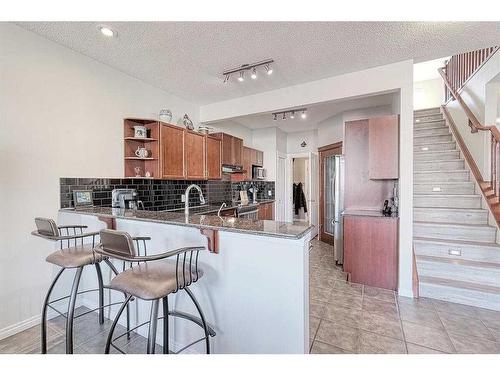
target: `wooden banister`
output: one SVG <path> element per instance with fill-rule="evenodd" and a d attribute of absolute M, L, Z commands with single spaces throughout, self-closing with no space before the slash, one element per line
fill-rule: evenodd
<path fill-rule="evenodd" d="M 499 47 L 492 47 L 486 49 L 474 51 L 469 53 L 453 56 L 447 63 L 445 67 L 438 70 L 444 81 L 447 95 L 456 100 L 468 118 L 468 124 L 473 134 L 479 131 L 488 131 L 491 135 L 491 164 L 490 168 L 491 176 L 490 181 L 485 181 L 479 170 L 459 132 L 446 106 L 442 107 L 444 115 L 475 178 L 479 185 L 491 211 L 496 220 L 498 226 L 500 223 L 500 132 L 495 125 L 488 126 L 481 124 L 469 107 L 462 98 L 459 92 L 470 77 L 481 68 L 484 63 L 495 53 L 498 51 Z"/>

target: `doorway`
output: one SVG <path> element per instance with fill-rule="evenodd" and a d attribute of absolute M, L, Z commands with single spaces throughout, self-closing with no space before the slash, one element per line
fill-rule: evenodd
<path fill-rule="evenodd" d="M 334 204 L 335 200 L 334 191 L 335 165 L 335 155 L 339 155 L 342 154 L 342 142 L 338 142 L 333 144 L 328 145 L 318 148 L 319 156 L 319 173 L 320 177 L 319 190 L 319 237 L 320 241 L 333 245 L 334 243 L 334 217 L 335 209 Z"/>

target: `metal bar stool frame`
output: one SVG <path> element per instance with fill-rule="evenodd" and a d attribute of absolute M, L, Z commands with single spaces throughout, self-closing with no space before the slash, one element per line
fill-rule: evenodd
<path fill-rule="evenodd" d="M 192 301 L 200 317 L 176 310 L 169 310 L 168 304 L 168 293 L 162 299 L 163 316 L 158 316 L 159 304 L 159 299 L 152 300 L 150 316 L 149 321 L 141 323 L 131 328 L 127 328 L 127 331 L 118 336 L 113 338 L 114 331 L 122 313 L 134 296 L 129 295 L 123 303 L 118 312 L 111 326 L 106 343 L 105 354 L 109 354 L 111 346 L 122 354 L 126 354 L 122 349 L 115 345 L 115 341 L 135 330 L 149 323 L 147 350 L 147 354 L 154 354 L 156 341 L 157 321 L 162 319 L 163 325 L 163 354 L 178 354 L 199 342 L 205 340 L 206 353 L 210 355 L 210 343 L 209 338 L 216 335 L 215 330 L 207 323 L 201 307 L 192 292 L 188 287 L 199 279 L 198 258 L 199 252 L 205 250 L 205 247 L 189 247 L 181 248 L 154 255 L 147 255 L 146 245 L 146 241 L 152 239 L 149 237 L 131 237 L 136 241 L 137 247 L 139 244 L 138 240 L 142 241 L 145 255 L 131 255 L 123 253 L 119 254 L 115 252 L 110 253 L 105 248 L 102 243 L 94 248 L 96 252 L 106 257 L 118 259 L 131 264 L 136 263 L 138 264 L 175 257 L 175 270 L 176 285 L 175 290 L 169 294 L 174 294 L 181 290 L 185 290 Z M 183 318 L 196 324 L 202 328 L 204 332 L 204 336 L 186 345 L 175 352 L 169 350 L 169 344 L 168 339 L 169 327 L 168 316 Z M 118 231 L 106 230 L 104 232 L 116 232 Z M 181 264 L 182 274 L 181 276 L 179 270 Z M 190 277 L 186 278 L 187 271 Z"/>
<path fill-rule="evenodd" d="M 42 310 L 41 323 L 41 354 L 47 354 L 47 314 L 49 307 L 66 320 L 66 354 L 73 354 L 73 334 L 74 320 L 97 310 L 99 311 L 98 316 L 99 324 L 104 324 L 104 308 L 124 303 L 121 301 L 104 305 L 104 289 L 112 289 L 103 283 L 102 271 L 99 262 L 94 260 L 93 265 L 95 266 L 98 283 L 98 288 L 81 291 L 78 290 L 84 266 L 76 267 L 76 272 L 74 277 L 70 294 L 50 301 L 50 297 L 57 282 L 67 267 L 62 267 L 57 274 L 50 285 L 45 297 Z M 85 225 L 66 225 L 57 227 L 58 236 L 33 230 L 32 235 L 60 243 L 60 249 L 64 250 L 64 242 L 69 249 L 73 243 L 74 247 L 80 246 L 84 247 L 84 238 L 92 237 L 92 249 L 96 244 L 96 237 L 99 236 L 99 231 L 83 233 L 83 230 L 89 227 Z M 81 294 L 98 291 L 99 299 L 99 307 L 74 316 L 74 313 L 77 296 Z M 65 313 L 54 307 L 52 304 L 69 298 L 67 312 Z M 120 274 L 115 266 L 104 256 L 103 260 L 115 275 Z M 128 305 L 126 310 L 127 322 L 127 331 L 130 326 L 130 317 Z M 126 338 L 130 338 L 130 333 L 128 333 Z M 37 219 L 48 220 L 41 218 L 36 218 Z M 123 295 L 127 298 L 126 294 Z"/>

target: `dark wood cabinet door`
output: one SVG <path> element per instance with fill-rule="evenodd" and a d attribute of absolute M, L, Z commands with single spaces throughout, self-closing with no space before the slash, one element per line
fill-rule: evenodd
<path fill-rule="evenodd" d="M 193 179 L 202 179 L 206 178 L 205 169 L 205 136 L 201 134 L 189 131 L 186 131 L 185 136 L 185 156 L 186 174 L 186 178 Z"/>
<path fill-rule="evenodd" d="M 221 140 L 213 137 L 207 136 L 206 139 L 206 179 L 221 179 L 221 173 L 222 151 L 222 144 Z"/>
<path fill-rule="evenodd" d="M 243 168 L 246 172 L 245 173 L 245 180 L 251 180 L 252 176 L 252 168 L 251 155 L 252 149 L 247 147 L 243 146 L 243 160 L 242 165 L 243 163 Z"/>
<path fill-rule="evenodd" d="M 222 142 L 222 164 L 229 165 L 233 164 L 232 163 L 232 136 L 231 136 L 227 134 L 222 134 L 221 138 Z"/>
<path fill-rule="evenodd" d="M 262 167 L 263 165 L 263 152 L 258 150 L 256 150 L 256 158 L 255 165 Z"/>
<path fill-rule="evenodd" d="M 260 204 L 259 206 L 258 215 L 258 219 L 261 220 L 266 220 L 267 218 L 267 205 L 265 204 Z"/>
<path fill-rule="evenodd" d="M 232 153 L 231 151 L 232 157 L 232 163 L 233 165 L 242 166 L 242 162 L 243 140 L 239 138 L 235 137 L 232 137 Z"/>
<path fill-rule="evenodd" d="M 399 179 L 399 117 L 395 115 L 393 116 L 386 116 L 371 118 L 368 120 L 369 132 L 368 130 L 369 146 L 369 179 Z"/>
<path fill-rule="evenodd" d="M 180 178 L 181 179 L 185 177 L 184 143 L 185 130 L 179 127 L 162 124 L 160 132 L 161 134 L 161 161 L 162 177 L 166 179 Z"/>

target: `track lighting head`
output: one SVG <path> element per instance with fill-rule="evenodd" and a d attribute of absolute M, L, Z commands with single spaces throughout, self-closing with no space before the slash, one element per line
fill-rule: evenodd
<path fill-rule="evenodd" d="M 267 64 L 266 66 L 265 64 L 265 68 L 267 75 L 271 75 L 273 72 L 273 70 L 271 66 L 269 65 L 271 64 Z"/>
<path fill-rule="evenodd" d="M 230 75 L 228 74 L 227 73 L 224 77 L 224 79 L 223 83 L 227 83 L 229 81 Z"/>
<path fill-rule="evenodd" d="M 295 111 L 292 111 L 290 117 L 292 119 L 296 118 L 295 117 Z"/>
<path fill-rule="evenodd" d="M 277 114 L 274 114 L 274 121 L 278 120 L 277 119 Z"/>
<path fill-rule="evenodd" d="M 244 71 L 240 71 L 240 74 L 238 78 L 238 81 L 243 82 L 244 80 Z"/>
<path fill-rule="evenodd" d="M 257 80 L 257 77 L 256 68 L 254 67 L 251 74 L 251 78 L 255 80 L 256 78 Z"/>
<path fill-rule="evenodd" d="M 301 114 L 301 118 L 304 119 L 308 116 L 306 116 L 306 112 L 304 109 Z"/>
<path fill-rule="evenodd" d="M 284 120 L 286 120 L 286 112 L 284 112 L 282 118 Z"/>

